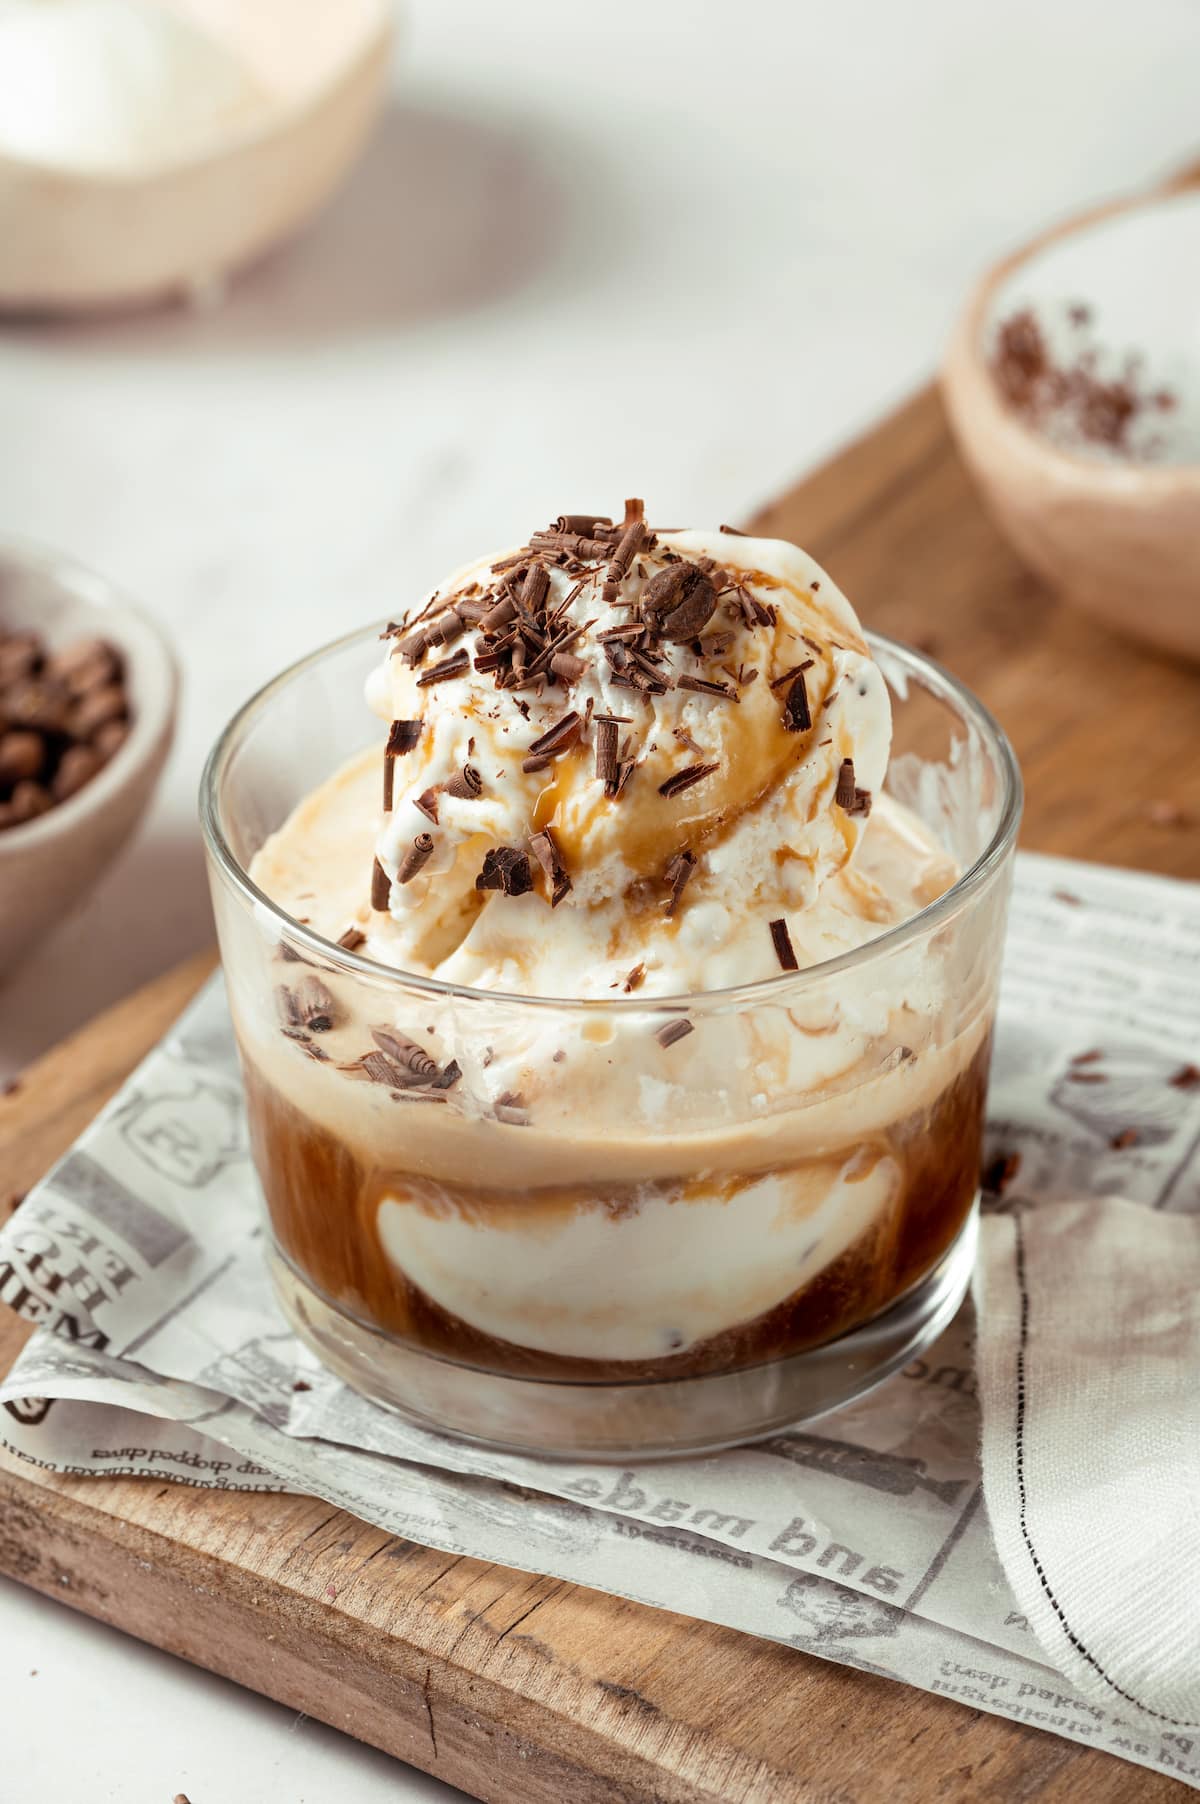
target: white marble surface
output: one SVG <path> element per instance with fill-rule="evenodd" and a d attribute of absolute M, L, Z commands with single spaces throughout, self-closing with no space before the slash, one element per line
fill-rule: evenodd
<path fill-rule="evenodd" d="M 171 628 L 184 666 L 186 693 L 176 754 L 145 833 L 76 916 L 0 996 L 0 1075 L 13 1070 L 102 1006 L 210 936 L 193 808 L 200 762 L 219 724 L 255 684 L 291 656 L 410 599 L 460 559 L 569 507 L 617 508 L 627 493 L 644 494 L 659 520 L 736 519 L 902 395 L 931 369 L 956 301 L 980 263 L 1062 211 L 1147 180 L 1196 151 L 1194 91 L 1200 15 L 1192 0 L 1097 8 L 1090 0 L 1010 0 L 1006 7 L 889 0 L 611 0 L 599 9 L 532 0 L 413 0 L 398 57 L 394 101 L 349 189 L 312 232 L 236 284 L 225 308 L 78 327 L 12 327 L 0 332 L 0 527 L 68 549 L 121 581 Z M 433 1797 L 433 1790 L 377 1756 L 120 1639 L 10 1591 L 0 1602 L 0 1660 L 21 1701 L 6 1758 L 44 1760 L 29 1797 L 158 1804 L 184 1788 L 196 1803 Z M 88 1722 L 89 1768 L 66 1783 L 41 1748 L 65 1703 Z"/>

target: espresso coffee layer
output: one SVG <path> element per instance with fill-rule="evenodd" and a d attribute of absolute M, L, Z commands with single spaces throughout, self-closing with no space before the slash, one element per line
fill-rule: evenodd
<path fill-rule="evenodd" d="M 447 1357 L 501 1372 L 586 1379 L 685 1375 L 754 1364 L 824 1342 L 880 1311 L 934 1266 L 964 1223 L 977 1191 L 989 1045 L 986 1039 L 944 1091 L 875 1138 L 778 1169 L 640 1184 L 607 1181 L 598 1170 L 592 1183 L 518 1191 L 482 1185 L 443 1187 L 419 1172 L 366 1166 L 342 1140 L 318 1126 L 249 1065 L 246 1073 L 251 1131 L 276 1237 L 284 1253 L 327 1299 L 360 1319 Z M 768 1271 L 779 1293 L 769 1304 L 696 1339 L 687 1335 L 715 1287 L 725 1306 L 739 1279 L 736 1259 L 707 1269 L 704 1211 L 727 1211 L 736 1233 L 741 1200 L 766 1186 L 793 1203 L 798 1223 L 833 1203 L 843 1243 L 810 1274 L 799 1257 L 790 1273 L 779 1257 L 791 1213 L 786 1206 L 757 1223 L 762 1258 L 751 1270 Z M 524 1273 L 507 1298 L 512 1337 L 485 1332 L 476 1321 L 444 1307 L 395 1256 L 406 1236 L 387 1221 L 388 1212 L 452 1224 L 475 1243 L 476 1293 L 504 1266 Z M 664 1249 L 657 1282 L 647 1285 L 639 1254 L 645 1216 L 669 1210 L 674 1249 Z M 552 1343 L 580 1343 L 579 1318 L 589 1312 L 608 1316 L 592 1339 L 622 1352 L 600 1358 L 554 1352 Z M 584 1299 L 573 1232 L 583 1228 L 589 1248 Z"/>

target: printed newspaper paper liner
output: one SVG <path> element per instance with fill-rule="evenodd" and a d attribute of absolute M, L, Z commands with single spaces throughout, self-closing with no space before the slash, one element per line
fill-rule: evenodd
<path fill-rule="evenodd" d="M 1048 1663 L 1000 1568 L 982 1505 L 970 1308 L 927 1355 L 862 1402 L 805 1429 L 713 1457 L 626 1468 L 552 1462 L 469 1450 L 368 1404 L 321 1370 L 283 1324 L 265 1276 L 256 1182 L 248 1158 L 237 1063 L 222 990 L 215 979 L 0 1234 L 0 1297 L 42 1326 L 0 1388 L 0 1446 L 15 1463 L 92 1474 L 129 1473 L 229 1489 L 285 1489 L 317 1495 L 390 1532 L 433 1547 L 562 1578 L 723 1624 L 940 1693 L 1200 1783 L 1200 1738 L 1154 1730 L 1065 1683 Z M 1200 1209 L 1200 1095 L 1169 1084 L 1195 1033 L 1200 898 L 1186 885 L 1024 854 L 1018 866 L 998 1028 L 989 1159 L 1021 1167 L 1000 1203 L 1117 1192 L 1149 1207 Z M 1082 1054 L 1099 1051 L 1112 1068 L 1113 1088 L 1071 1081 Z"/>

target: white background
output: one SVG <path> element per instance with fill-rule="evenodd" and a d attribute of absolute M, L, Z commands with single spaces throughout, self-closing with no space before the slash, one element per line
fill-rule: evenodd
<path fill-rule="evenodd" d="M 681 524 L 736 520 L 897 400 L 933 368 L 952 313 L 980 265 L 1065 210 L 1141 184 L 1195 153 L 1200 11 L 1191 0 L 1097 6 L 1093 0 L 615 0 L 593 7 L 538 0 L 414 0 L 402 29 L 393 103 L 350 185 L 314 230 L 236 284 L 223 310 L 73 327 L 20 326 L 0 331 L 0 527 L 68 550 L 118 580 L 170 627 L 185 671 L 178 748 L 145 833 L 76 916 L 0 995 L 0 1077 L 211 934 L 193 804 L 203 752 L 231 709 L 284 661 L 353 625 L 403 606 L 469 554 L 513 540 L 562 509 L 618 510 L 625 494 L 645 494 L 652 517 Z M 0 1693 L 14 1803 L 166 1804 L 181 1789 L 197 1804 L 361 1804 L 452 1795 L 373 1752 L 10 1587 L 0 1587 Z M 63 1778 L 63 1722 L 78 1752 Z"/>

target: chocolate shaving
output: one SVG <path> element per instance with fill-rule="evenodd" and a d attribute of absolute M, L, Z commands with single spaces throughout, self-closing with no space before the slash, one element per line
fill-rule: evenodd
<path fill-rule="evenodd" d="M 423 626 L 400 641 L 394 650 L 412 667 L 418 665 L 426 654 L 429 646 Z"/>
<path fill-rule="evenodd" d="M 377 1047 L 407 1074 L 410 1080 L 419 1083 L 428 1082 L 439 1075 L 440 1068 L 423 1047 L 392 1028 L 372 1027 L 371 1035 Z"/>
<path fill-rule="evenodd" d="M 694 854 L 687 850 L 682 850 L 669 861 L 662 875 L 670 887 L 670 894 L 666 909 L 667 918 L 673 917 L 686 886 L 695 868 L 697 860 Z"/>
<path fill-rule="evenodd" d="M 611 557 L 613 550 L 613 541 L 606 537 L 561 533 L 556 530 L 549 530 L 532 535 L 530 546 L 531 551 L 573 563 L 577 569 L 579 562 L 594 562 Z"/>
<path fill-rule="evenodd" d="M 581 728 L 581 717 L 572 709 L 527 747 L 531 755 L 546 755 L 550 757 L 557 757 L 572 747 L 579 739 Z"/>
<path fill-rule="evenodd" d="M 634 966 L 626 976 L 621 985 L 624 993 L 631 993 L 640 987 L 645 977 L 646 967 L 643 962 Z"/>
<path fill-rule="evenodd" d="M 421 738 L 422 724 L 421 720 L 392 720 L 390 727 L 384 755 L 390 758 L 405 754 L 415 748 Z"/>
<path fill-rule="evenodd" d="M 326 986 L 314 974 L 303 977 L 295 988 L 294 999 L 299 1022 L 311 1033 L 323 1033 L 331 1030 L 337 1022 L 339 1012 L 334 998 Z"/>
<path fill-rule="evenodd" d="M 439 825 L 437 794 L 436 788 L 430 786 L 414 801 L 413 806 L 435 825 Z"/>
<path fill-rule="evenodd" d="M 508 896 L 518 896 L 528 893 L 533 887 L 532 871 L 527 855 L 517 847 L 501 846 L 488 850 L 475 884 L 475 889 L 500 891 Z"/>
<path fill-rule="evenodd" d="M 465 631 L 466 623 L 455 606 L 449 606 L 446 611 L 428 624 L 424 630 L 426 648 L 453 643 Z"/>
<path fill-rule="evenodd" d="M 460 647 L 457 651 L 430 668 L 417 679 L 417 688 L 423 688 L 455 678 L 464 672 L 470 666 L 470 658 L 465 648 Z"/>
<path fill-rule="evenodd" d="M 477 768 L 467 763 L 444 785 L 445 793 L 457 799 L 468 800 L 477 798 L 483 790 L 483 779 Z"/>
<path fill-rule="evenodd" d="M 621 761 L 612 791 L 612 799 L 619 799 L 623 794 L 637 765 L 637 760 L 633 758 L 628 758 Z"/>
<path fill-rule="evenodd" d="M 869 815 L 872 801 L 871 792 L 855 786 L 855 770 L 852 758 L 844 758 L 840 765 L 834 801 L 849 815 Z"/>
<path fill-rule="evenodd" d="M 595 742 L 595 775 L 605 786 L 606 790 L 615 784 L 617 773 L 617 747 L 618 737 L 616 720 L 597 716 Z"/>
<path fill-rule="evenodd" d="M 1122 1150 L 1130 1148 L 1138 1144 L 1140 1136 L 1137 1130 L 1131 1127 L 1118 1133 L 1112 1137 L 1109 1143 L 1112 1150 Z"/>
<path fill-rule="evenodd" d="M 633 557 L 641 547 L 646 537 L 645 521 L 635 517 L 626 525 L 619 543 L 608 564 L 602 591 L 604 603 L 611 605 L 615 600 Z"/>
<path fill-rule="evenodd" d="M 735 528 L 731 525 L 722 523 L 719 527 L 720 533 L 731 536 L 746 537 L 751 536 L 740 529 Z"/>
<path fill-rule="evenodd" d="M 567 651 L 559 651 L 550 657 L 549 669 L 564 682 L 568 684 L 576 682 L 584 673 L 587 667 L 584 660 Z"/>
<path fill-rule="evenodd" d="M 337 944 L 349 951 L 357 951 L 366 941 L 366 934 L 356 926 L 350 926 L 338 938 Z"/>
<path fill-rule="evenodd" d="M 371 1081 L 382 1084 L 390 1089 L 399 1089 L 404 1087 L 408 1080 L 406 1071 L 383 1053 L 376 1051 L 364 1055 L 358 1063 L 357 1068 L 362 1070 Z"/>
<path fill-rule="evenodd" d="M 407 885 L 422 869 L 434 850 L 433 836 L 423 831 L 415 838 L 397 870 L 396 881 L 399 885 Z"/>
<path fill-rule="evenodd" d="M 594 535 L 597 528 L 613 526 L 610 517 L 597 514 L 565 514 L 558 516 L 554 524 L 554 530 L 560 534 L 572 534 L 590 537 Z"/>
<path fill-rule="evenodd" d="M 656 1030 L 655 1036 L 662 1048 L 667 1049 L 694 1031 L 693 1024 L 685 1018 L 679 1017 L 665 1024 Z"/>
<path fill-rule="evenodd" d="M 1192 1063 L 1186 1063 L 1177 1070 L 1168 1080 L 1171 1086 L 1179 1090 L 1188 1091 L 1200 1088 L 1200 1068 Z"/>
<path fill-rule="evenodd" d="M 511 594 L 505 594 L 480 620 L 480 631 L 487 637 L 493 637 L 516 618 L 517 612 L 516 602 Z"/>
<path fill-rule="evenodd" d="M 535 616 L 542 607 L 549 591 L 550 581 L 549 573 L 543 564 L 535 563 L 530 568 L 526 576 L 519 598 L 519 605 L 527 613 Z"/>
<path fill-rule="evenodd" d="M 777 958 L 782 969 L 787 972 L 797 971 L 799 967 L 787 924 L 783 917 L 769 922 L 769 929 Z"/>
<path fill-rule="evenodd" d="M 658 786 L 660 795 L 671 798 L 685 791 L 701 781 L 719 768 L 716 762 L 693 765 L 674 773 Z"/>
<path fill-rule="evenodd" d="M 524 773 L 531 774 L 541 771 L 549 767 L 554 761 L 553 755 L 548 753 L 527 755 L 523 760 L 521 768 Z"/>
<path fill-rule="evenodd" d="M 812 725 L 812 719 L 803 669 L 796 672 L 788 692 L 783 711 L 783 724 L 787 732 L 797 732 L 808 731 Z"/>
<path fill-rule="evenodd" d="M 739 698 L 735 690 L 731 685 L 692 676 L 685 675 L 676 678 L 676 687 L 685 691 L 709 694 L 739 702 Z"/>
<path fill-rule="evenodd" d="M 808 658 L 799 664 L 792 666 L 780 675 L 771 679 L 769 687 L 774 690 L 782 687 L 787 684 L 797 675 L 811 668 L 816 661 L 812 658 Z"/>
<path fill-rule="evenodd" d="M 456 1060 L 452 1059 L 434 1080 L 430 1087 L 434 1090 L 440 1092 L 449 1090 L 458 1082 L 462 1075 L 461 1068 Z"/>
<path fill-rule="evenodd" d="M 550 882 L 551 890 L 551 908 L 555 908 L 571 890 L 572 883 L 562 859 L 560 850 L 550 829 L 544 828 L 530 839 L 530 847 Z"/>
<path fill-rule="evenodd" d="M 379 911 L 387 911 L 390 902 L 391 881 L 377 857 L 373 865 L 370 900 L 372 909 Z"/>

